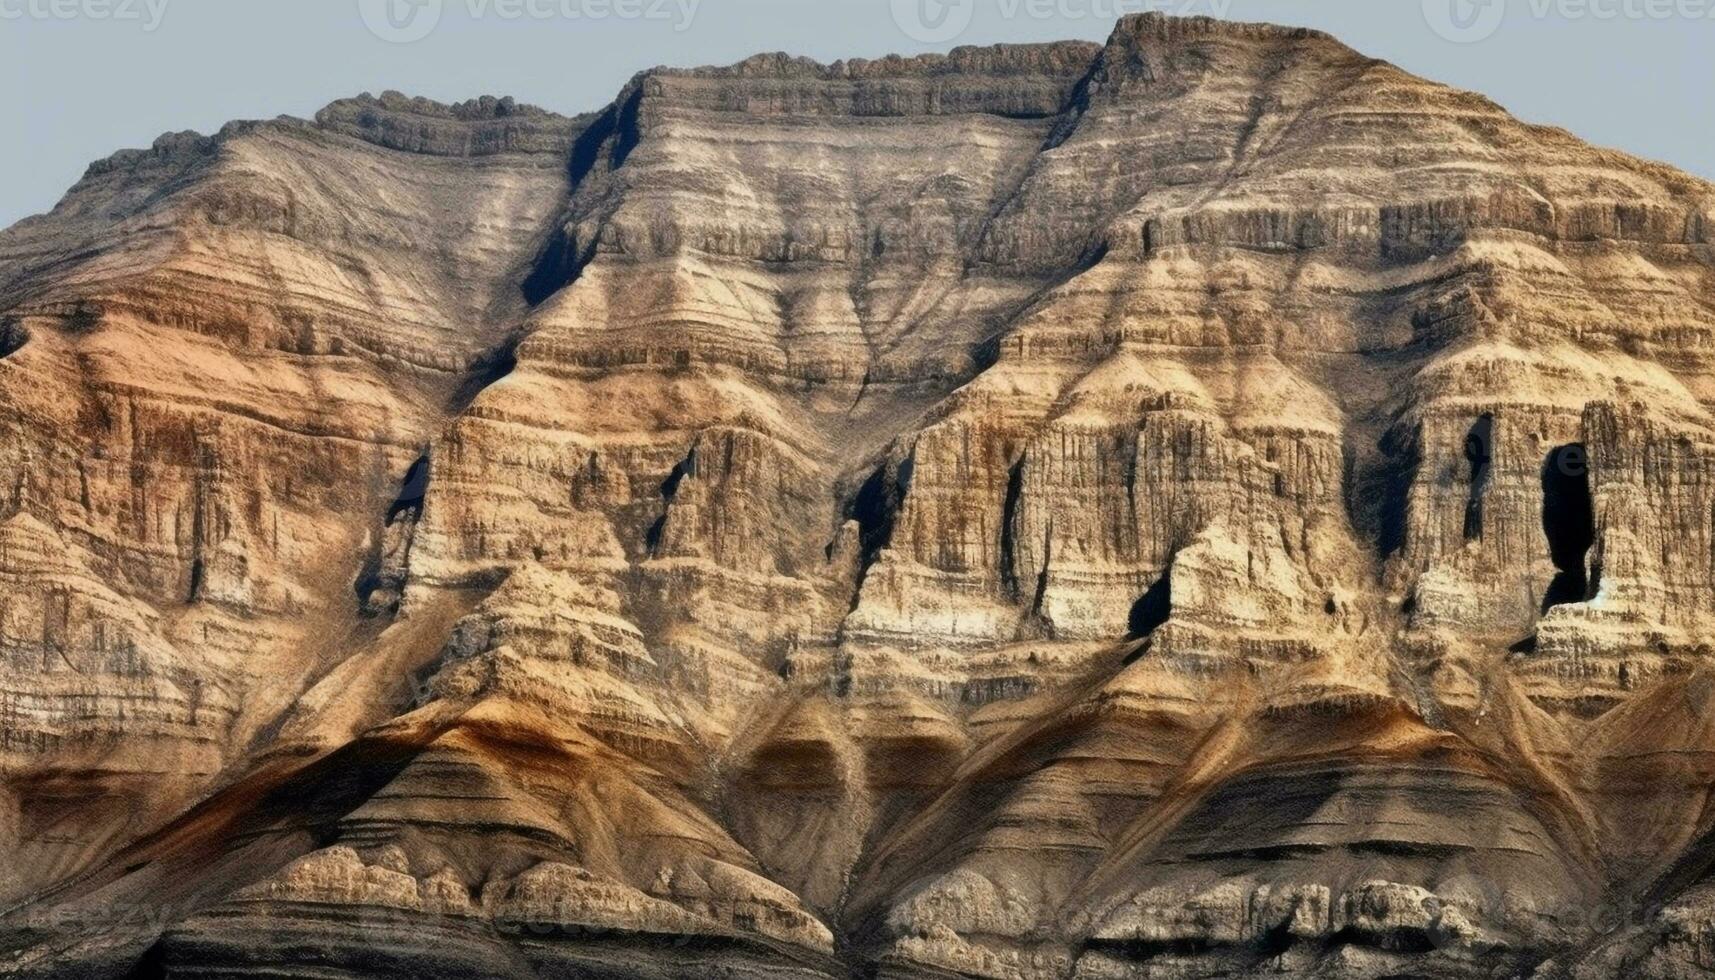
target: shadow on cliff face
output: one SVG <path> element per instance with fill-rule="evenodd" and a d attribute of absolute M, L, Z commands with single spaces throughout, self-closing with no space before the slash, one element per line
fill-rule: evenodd
<path fill-rule="evenodd" d="M 1135 639 L 1146 638 L 1169 620 L 1171 613 L 1171 569 L 1168 569 L 1133 605 L 1128 620 L 1128 637 Z"/>
<path fill-rule="evenodd" d="M 449 413 L 454 416 L 463 414 L 483 391 L 507 377 L 516 369 L 518 361 L 517 351 L 524 338 L 523 332 L 516 332 L 494 347 L 484 352 L 472 361 L 466 370 L 466 375 L 450 400 Z"/>
<path fill-rule="evenodd" d="M 520 286 L 523 297 L 530 307 L 536 307 L 561 290 L 575 282 L 587 261 L 587 257 L 580 253 L 573 233 L 561 227 L 555 231 L 540 253 L 530 273 Z"/>
<path fill-rule="evenodd" d="M 1494 431 L 1494 419 L 1492 414 L 1485 413 L 1473 425 L 1466 438 L 1465 455 L 1470 467 L 1468 497 L 1463 530 L 1463 538 L 1469 542 L 1482 536 L 1484 499 L 1490 480 L 1492 466 Z"/>
<path fill-rule="evenodd" d="M 29 332 L 16 318 L 9 318 L 0 322 L 0 359 L 9 357 L 24 347 L 32 337 Z"/>
<path fill-rule="evenodd" d="M 353 585 L 359 608 L 365 616 L 396 612 L 417 522 L 421 519 L 431 478 L 431 458 L 426 450 L 408 468 L 395 498 L 389 507 L 379 533 L 373 534 L 370 545 Z"/>
<path fill-rule="evenodd" d="M 1584 444 L 1574 443 L 1555 448 L 1547 455 L 1542 470 L 1543 509 L 1542 522 L 1554 565 L 1559 570 L 1548 589 L 1543 602 L 1543 612 L 1556 605 L 1585 601 L 1590 583 L 1585 561 L 1595 539 L 1594 505 L 1589 480 L 1588 456 Z"/>
<path fill-rule="evenodd" d="M 859 523 L 863 569 L 867 570 L 891 541 L 898 513 L 909 490 L 914 468 L 914 459 L 908 456 L 894 468 L 885 463 L 877 468 L 861 488 L 849 507 L 847 517 Z"/>
<path fill-rule="evenodd" d="M 574 140 L 568 162 L 568 183 L 573 194 L 595 174 L 605 158 L 607 172 L 618 169 L 642 140 L 641 117 L 642 89 L 638 86 L 611 105 Z M 524 299 L 530 307 L 536 307 L 577 280 L 595 252 L 594 242 L 587 243 L 582 247 L 569 227 L 561 226 L 554 231 L 540 252 L 529 274 L 519 286 Z"/>
<path fill-rule="evenodd" d="M 421 517 L 430 478 L 430 458 L 426 452 L 413 462 L 402 482 L 400 491 L 390 507 L 385 522 L 390 527 L 403 515 L 408 514 L 413 520 Z"/>
<path fill-rule="evenodd" d="M 695 478 L 697 474 L 698 456 L 697 448 L 693 445 L 685 458 L 675 465 L 660 486 L 660 493 L 663 504 L 663 514 L 646 530 L 645 545 L 648 556 L 652 558 L 657 557 L 674 503 L 685 478 Z"/>
<path fill-rule="evenodd" d="M 87 921 L 103 949 L 73 969 L 47 974 L 67 977 L 108 976 L 151 980 L 175 975 L 160 937 L 179 923 L 214 906 L 242 888 L 268 877 L 294 860 L 337 839 L 340 822 L 393 781 L 443 729 L 427 729 L 404 738 L 378 738 L 357 740 L 303 766 L 284 759 L 282 765 L 265 766 L 202 802 L 173 823 L 116 853 L 106 864 L 41 896 L 71 921 Z"/>
<path fill-rule="evenodd" d="M 1420 437 L 1416 429 L 1396 424 L 1384 433 L 1372 449 L 1357 441 L 1349 441 L 1346 446 L 1346 510 L 1355 531 L 1375 542 L 1377 554 L 1385 560 L 1403 548 L 1406 542 L 1409 495 L 1422 463 Z"/>

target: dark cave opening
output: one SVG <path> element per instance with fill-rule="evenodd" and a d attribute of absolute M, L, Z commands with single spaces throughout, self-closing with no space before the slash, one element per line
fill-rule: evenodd
<path fill-rule="evenodd" d="M 420 519 L 430 479 L 430 458 L 426 452 L 412 463 L 402 483 L 401 488 L 395 500 L 390 507 L 384 524 L 391 526 L 408 510 L 413 520 Z"/>
<path fill-rule="evenodd" d="M 1594 504 L 1590 487 L 1588 454 L 1583 443 L 1573 443 L 1555 448 L 1546 456 L 1542 470 L 1543 509 L 1542 523 L 1552 560 L 1558 572 L 1549 587 L 1542 606 L 1544 611 L 1556 605 L 1585 601 L 1590 583 L 1585 560 L 1595 540 Z"/>
<path fill-rule="evenodd" d="M 1482 535 L 1484 498 L 1490 482 L 1493 453 L 1493 441 L 1494 421 L 1492 414 L 1485 413 L 1473 425 L 1466 437 L 1465 455 L 1469 465 L 1469 490 L 1463 529 L 1464 539 L 1468 541 L 1478 538 Z"/>
<path fill-rule="evenodd" d="M 863 568 L 867 569 L 891 542 L 898 512 L 908 491 L 913 474 L 914 460 L 908 456 L 894 469 L 884 463 L 875 470 L 862 486 L 848 508 L 847 517 L 858 522 Z"/>
<path fill-rule="evenodd" d="M 188 603 L 195 604 L 201 599 L 205 583 L 206 572 L 204 559 L 200 555 L 192 560 L 189 572 Z"/>
<path fill-rule="evenodd" d="M 1129 639 L 1146 638 L 1168 620 L 1171 614 L 1171 569 L 1168 569 L 1133 605 L 1128 620 Z"/>
<path fill-rule="evenodd" d="M 16 319 L 10 318 L 0 323 L 0 359 L 8 357 L 20 350 L 31 340 L 30 332 Z"/>

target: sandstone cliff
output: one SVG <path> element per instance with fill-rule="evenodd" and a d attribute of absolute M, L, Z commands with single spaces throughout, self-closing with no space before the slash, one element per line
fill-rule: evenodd
<path fill-rule="evenodd" d="M 644 72 L 602 112 L 574 120 L 501 99 L 446 106 L 390 94 L 338 102 L 318 115 L 174 136 L 96 164 L 55 210 L 0 235 L 0 853 L 0 975 L 27 977 L 1215 977 L 1682 977 L 1715 969 L 1715 185 L 1513 119 L 1488 100 L 1417 79 L 1311 31 L 1147 16 L 1123 20 L 1108 40 L 825 64 L 770 54 L 727 68 Z"/>

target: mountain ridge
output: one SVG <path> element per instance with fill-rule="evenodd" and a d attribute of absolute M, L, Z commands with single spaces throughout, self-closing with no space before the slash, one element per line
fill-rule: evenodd
<path fill-rule="evenodd" d="M 1693 976 L 1710 967 L 1706 792 L 1715 781 L 1709 652 L 1715 578 L 1715 186 L 1512 118 L 1487 99 L 1425 82 L 1313 31 L 1149 16 L 1122 20 L 1107 44 L 1006 46 L 828 65 L 765 54 L 727 68 L 640 72 L 605 109 L 572 118 L 495 97 L 445 105 L 392 93 L 337 101 L 307 120 L 233 124 L 99 162 L 54 211 L 0 233 L 0 838 L 19 857 L 0 879 L 0 976 L 661 976 L 810 977 Z"/>

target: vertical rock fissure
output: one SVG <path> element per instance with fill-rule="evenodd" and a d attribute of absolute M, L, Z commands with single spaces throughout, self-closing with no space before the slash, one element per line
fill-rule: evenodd
<path fill-rule="evenodd" d="M 616 116 L 613 143 L 610 158 L 611 169 L 619 169 L 643 139 L 641 110 L 644 93 L 643 86 L 639 85 L 622 102 Z"/>
<path fill-rule="evenodd" d="M 1045 529 L 1041 566 L 1038 574 L 1030 612 L 1031 617 L 1042 626 L 1046 638 L 1052 639 L 1056 636 L 1053 620 L 1044 614 L 1045 601 L 1050 582 L 1050 573 L 1053 550 L 1053 523 L 1051 519 Z"/>
<path fill-rule="evenodd" d="M 1464 539 L 1470 541 L 1481 537 L 1483 528 L 1483 517 L 1484 499 L 1490 482 L 1493 453 L 1493 441 L 1494 421 L 1492 414 L 1485 413 L 1474 424 L 1466 437 L 1465 455 L 1469 465 L 1469 488 L 1463 530 Z"/>
<path fill-rule="evenodd" d="M 658 553 L 671 512 L 672 506 L 685 479 L 695 477 L 697 473 L 698 451 L 696 446 L 692 446 L 684 459 L 675 465 L 661 484 L 660 491 L 663 502 L 663 512 L 647 531 L 645 537 L 646 553 L 652 558 Z"/>
<path fill-rule="evenodd" d="M 848 519 L 856 520 L 859 526 L 859 538 L 862 566 L 867 568 L 890 535 L 892 518 L 888 499 L 889 493 L 888 467 L 885 463 L 876 469 L 860 488 L 848 509 Z"/>
<path fill-rule="evenodd" d="M 879 559 L 880 553 L 890 545 L 899 513 L 909 492 L 914 473 L 915 448 L 894 467 L 884 461 L 867 479 L 845 508 L 845 519 L 858 523 L 860 552 L 859 567 L 851 598 L 850 610 L 855 610 L 861 601 L 863 588 L 872 567 Z"/>
<path fill-rule="evenodd" d="M 1001 578 L 1004 591 L 1015 603 L 1023 599 L 1017 566 L 1017 539 L 1020 503 L 1022 494 L 1025 457 L 1021 455 L 1017 462 L 1010 469 L 1002 517 L 1000 550 Z"/>
<path fill-rule="evenodd" d="M 618 103 L 611 105 L 574 140 L 568 163 L 568 177 L 571 188 L 575 191 L 594 170 L 600 161 L 602 150 L 614 133 L 618 117 Z"/>
<path fill-rule="evenodd" d="M 194 464 L 192 495 L 192 536 L 187 603 L 197 604 L 202 599 L 206 577 L 206 524 L 208 517 L 207 485 L 216 465 L 214 453 L 199 437 L 196 441 L 196 458 Z"/>
<path fill-rule="evenodd" d="M 1550 584 L 1542 606 L 1544 611 L 1556 605 L 1579 602 L 1586 600 L 1589 581 L 1586 559 L 1595 539 L 1594 505 L 1590 488 L 1588 455 L 1584 444 L 1573 443 L 1555 448 L 1547 455 L 1542 468 L 1542 524 L 1552 560 L 1558 572 Z"/>
<path fill-rule="evenodd" d="M 907 458 L 890 472 L 890 467 L 885 464 L 877 470 L 865 484 L 854 501 L 851 515 L 859 524 L 864 570 L 868 569 L 891 542 L 899 510 L 909 489 L 913 465 L 911 458 Z"/>
<path fill-rule="evenodd" d="M 535 261 L 530 273 L 521 284 L 521 291 L 526 304 L 532 308 L 538 306 L 573 280 L 576 274 L 575 249 L 572 235 L 566 228 L 556 228 Z"/>

